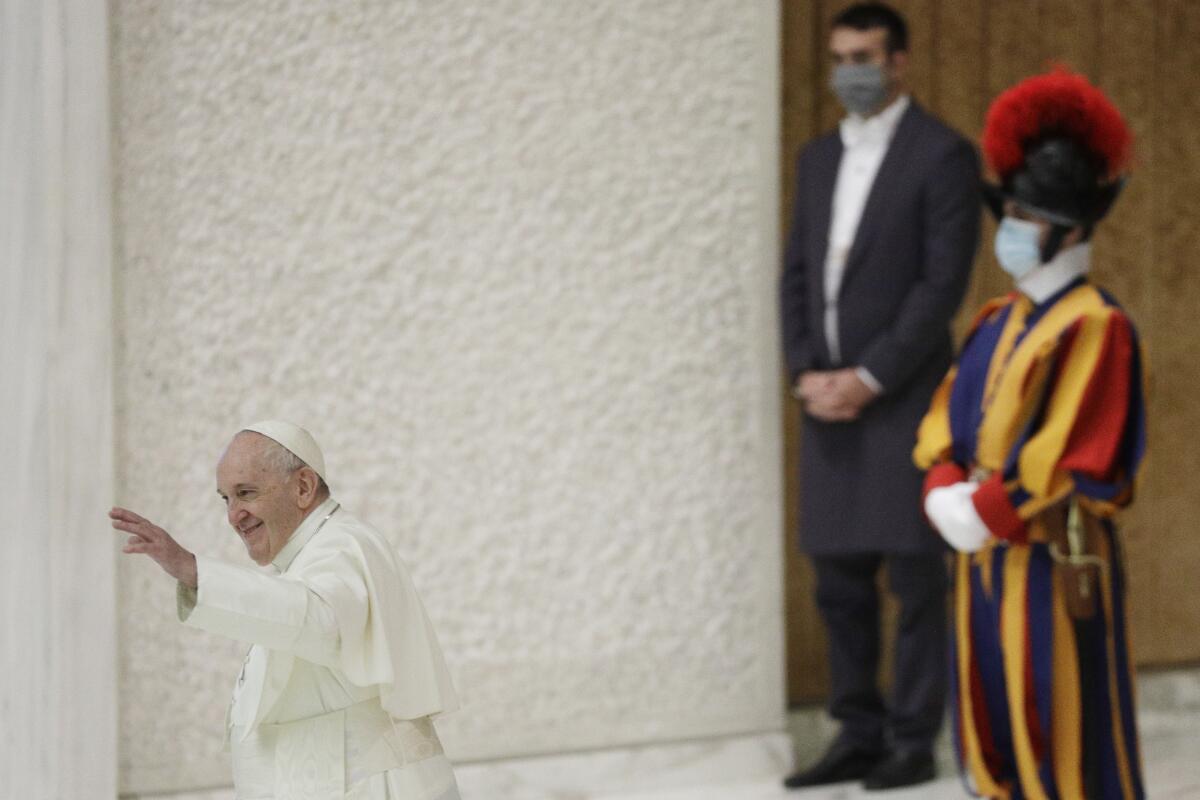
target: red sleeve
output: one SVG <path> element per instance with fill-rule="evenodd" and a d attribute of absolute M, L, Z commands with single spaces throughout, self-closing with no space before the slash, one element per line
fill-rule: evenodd
<path fill-rule="evenodd" d="M 926 474 L 922 495 L 923 501 L 933 489 L 948 486 L 966 480 L 966 471 L 953 460 L 937 464 L 930 468 Z"/>
<path fill-rule="evenodd" d="M 1094 372 L 1089 381 L 1059 465 L 1063 469 L 1081 473 L 1096 480 L 1111 480 L 1117 465 L 1119 451 L 1125 431 L 1130 400 L 1131 370 L 1134 348 L 1132 327 L 1123 314 L 1114 313 L 1106 329 Z"/>
<path fill-rule="evenodd" d="M 973 496 L 972 501 L 980 517 L 993 534 L 1014 543 L 1025 543 L 1028 539 L 1027 524 L 1020 518 L 1004 486 L 1000 473 L 995 473 L 981 484 Z"/>

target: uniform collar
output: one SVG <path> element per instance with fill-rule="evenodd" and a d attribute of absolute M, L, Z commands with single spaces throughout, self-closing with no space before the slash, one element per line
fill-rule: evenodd
<path fill-rule="evenodd" d="M 890 141 L 902 116 L 910 104 L 910 96 L 902 93 L 890 104 L 877 114 L 867 117 L 851 113 L 840 122 L 840 132 L 843 145 L 847 148 L 852 148 L 865 143 L 885 144 Z"/>
<path fill-rule="evenodd" d="M 1053 297 L 1073 282 L 1089 272 L 1091 264 L 1091 242 L 1082 242 L 1069 248 L 1062 250 L 1050 261 L 1036 268 L 1017 281 L 1018 290 L 1036 304 L 1041 304 Z"/>
<path fill-rule="evenodd" d="M 280 573 L 285 572 L 295 558 L 307 543 L 321 528 L 325 522 L 340 506 L 333 498 L 329 497 L 305 517 L 276 556 L 271 563 Z"/>

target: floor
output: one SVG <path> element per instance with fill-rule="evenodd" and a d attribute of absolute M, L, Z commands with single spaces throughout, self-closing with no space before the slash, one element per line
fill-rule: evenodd
<path fill-rule="evenodd" d="M 1143 750 L 1147 796 L 1156 800 L 1200 800 L 1200 712 L 1186 704 L 1175 710 L 1144 711 L 1139 715 Z M 938 756 L 943 777 L 933 782 L 909 789 L 869 792 L 852 783 L 805 790 L 785 791 L 777 779 L 726 785 L 683 788 L 670 791 L 590 796 L 579 800 L 857 800 L 960 800 L 969 796 L 956 776 L 950 751 L 944 745 Z"/>
<path fill-rule="evenodd" d="M 691 743 L 458 766 L 456 771 L 464 800 L 856 800 L 957 800 L 968 796 L 956 776 L 948 745 L 943 741 L 938 753 L 941 778 L 916 788 L 886 792 L 866 792 L 854 784 L 788 792 L 779 783 L 793 762 L 808 763 L 816 757 L 832 732 L 832 724 L 820 713 L 810 709 L 791 714 L 789 735 L 778 733 L 765 737 Z M 1139 725 L 1148 797 L 1158 800 L 1200 800 L 1200 669 L 1139 676 Z M 235 800 L 231 790 L 220 790 L 169 796 L 173 800 Z M 730 769 L 755 778 L 731 779 Z M 166 800 L 167 796 L 142 796 L 141 800 Z"/>
<path fill-rule="evenodd" d="M 587 800 L 851 800 L 861 798 L 865 800 L 960 800 L 969 796 L 955 777 L 945 777 L 934 782 L 907 789 L 882 792 L 866 792 L 853 783 L 815 789 L 787 791 L 774 781 L 710 787 L 695 787 L 666 792 L 596 796 Z M 1146 767 L 1147 796 L 1156 800 L 1195 800 L 1200 797 L 1200 767 L 1197 763 L 1197 755 L 1200 751 L 1200 720 L 1197 720 L 1197 733 L 1181 742 L 1172 758 L 1149 758 Z"/>
<path fill-rule="evenodd" d="M 547 800 L 561 797 L 573 800 L 858 800 L 960 800 L 969 796 L 955 777 L 948 776 L 931 783 L 908 789 L 879 792 L 866 792 L 854 784 L 843 784 L 816 789 L 784 791 L 776 779 L 746 783 L 689 787 L 665 791 L 614 794 L 524 795 L 529 800 Z M 1177 743 L 1172 754 L 1165 757 L 1151 756 L 1147 764 L 1148 797 L 1158 800 L 1195 800 L 1200 797 L 1200 768 L 1197 764 L 1198 739 L 1200 735 L 1200 720 L 1197 720 L 1197 734 Z M 215 792 L 187 796 L 189 800 L 233 800 L 233 792 Z M 489 794 L 463 792 L 463 800 L 490 800 Z"/>

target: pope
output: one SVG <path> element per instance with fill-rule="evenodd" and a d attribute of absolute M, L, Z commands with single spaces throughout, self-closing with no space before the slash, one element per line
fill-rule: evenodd
<path fill-rule="evenodd" d="M 226 518 L 261 571 L 189 553 L 166 530 L 131 510 L 115 507 L 109 513 L 113 528 L 129 534 L 123 553 L 147 555 L 177 581 L 177 617 L 189 626 L 250 644 L 234 689 L 225 724 L 238 800 L 282 799 L 307 800 L 356 799 L 459 800 L 459 789 L 430 718 L 459 705 L 435 634 L 405 565 L 380 533 L 351 514 L 330 495 L 322 452 L 306 429 L 277 419 L 246 426 L 231 439 L 216 468 L 217 492 L 226 506 Z"/>

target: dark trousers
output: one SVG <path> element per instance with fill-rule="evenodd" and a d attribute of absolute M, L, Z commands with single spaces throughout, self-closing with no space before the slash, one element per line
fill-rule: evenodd
<path fill-rule="evenodd" d="M 828 635 L 832 684 L 829 711 L 841 725 L 840 742 L 871 749 L 931 750 L 942 722 L 947 682 L 947 570 L 941 554 L 900 555 L 867 554 L 835 557 L 813 557 L 817 580 L 817 603 Z M 885 705 L 877 684 L 881 645 L 880 604 L 876 580 L 880 567 L 886 563 L 889 590 L 898 597 L 900 607 L 889 702 Z"/>

